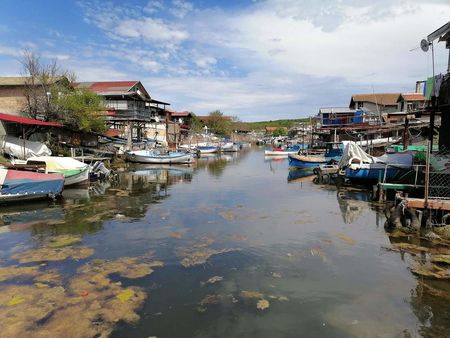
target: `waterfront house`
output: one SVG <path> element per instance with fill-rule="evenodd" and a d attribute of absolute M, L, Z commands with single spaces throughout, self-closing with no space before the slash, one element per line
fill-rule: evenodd
<path fill-rule="evenodd" d="M 360 110 L 352 109 L 345 107 L 328 107 L 324 108 L 320 108 L 319 111 L 318 117 L 320 120 L 320 125 L 323 127 L 342 126 L 356 124 L 360 124 L 364 122 L 363 117 L 363 112 Z"/>
<path fill-rule="evenodd" d="M 129 146 L 132 138 L 139 141 L 145 138 L 153 139 L 160 142 L 176 143 L 178 138 L 179 130 L 171 120 L 170 114 L 166 109 L 169 103 L 153 99 L 140 81 L 108 81 L 106 82 L 81 82 L 73 83 L 74 88 L 88 90 L 92 91 L 103 98 L 104 104 L 108 110 L 106 115 L 107 121 L 113 129 L 122 131 L 127 134 Z"/>
<path fill-rule="evenodd" d="M 350 109 L 357 109 L 364 108 L 368 112 L 378 113 L 378 115 L 385 113 L 394 112 L 398 111 L 398 101 L 402 93 L 374 93 L 372 94 L 356 94 L 352 95 L 351 100 L 349 106 Z"/>
<path fill-rule="evenodd" d="M 411 113 L 424 109 L 426 104 L 426 100 L 425 96 L 421 93 L 416 92 L 416 93 L 401 93 L 397 101 L 398 105 L 398 111 L 404 112 Z"/>

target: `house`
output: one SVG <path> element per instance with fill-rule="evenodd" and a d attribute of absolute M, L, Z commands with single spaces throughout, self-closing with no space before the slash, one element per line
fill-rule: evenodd
<path fill-rule="evenodd" d="M 320 119 L 320 123 L 321 127 L 333 127 L 349 125 L 364 122 L 363 118 L 363 114 L 361 110 L 352 109 L 345 107 L 329 107 L 327 108 L 320 108 L 319 111 L 318 118 Z"/>
<path fill-rule="evenodd" d="M 426 99 L 424 95 L 421 93 L 416 93 L 401 93 L 397 101 L 398 105 L 398 111 L 410 113 L 416 111 L 421 110 L 425 107 L 426 103 Z"/>
<path fill-rule="evenodd" d="M 48 86 L 59 83 L 64 83 L 68 84 L 68 79 L 64 77 L 56 77 L 48 78 L 46 82 L 44 83 L 38 79 L 34 79 L 34 84 L 31 77 L 0 77 L 0 112 L 18 116 L 23 114 L 26 110 L 28 99 L 30 95 L 30 90 L 34 90 L 38 99 L 44 100 L 48 100 L 48 95 L 51 95 L 48 91 Z"/>
<path fill-rule="evenodd" d="M 176 143 L 179 136 L 179 128 L 171 121 L 171 117 L 166 107 L 170 105 L 169 103 L 153 99 L 140 81 L 133 81 L 82 82 L 73 83 L 74 88 L 92 91 L 103 98 L 104 104 L 108 110 L 107 114 L 107 122 L 115 129 L 123 130 L 125 133 L 129 133 L 131 127 L 131 137 L 141 141 L 144 138 L 153 139 L 160 142 Z"/>
<path fill-rule="evenodd" d="M 398 111 L 398 101 L 400 97 L 401 93 L 374 93 L 372 94 L 358 94 L 352 95 L 350 103 L 348 108 L 354 109 L 358 109 L 363 108 L 368 112 L 378 113 L 379 114 Z"/>

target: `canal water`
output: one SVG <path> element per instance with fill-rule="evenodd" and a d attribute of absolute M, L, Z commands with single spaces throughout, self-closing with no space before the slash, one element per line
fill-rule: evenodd
<path fill-rule="evenodd" d="M 66 189 L 63 201 L 53 203 L 41 202 L 0 208 L 0 234 L 0 336 L 73 337 L 111 336 L 116 337 L 443 337 L 450 335 L 449 283 L 421 279 L 410 273 L 410 256 L 386 250 L 391 244 L 383 226 L 385 218 L 381 208 L 371 202 L 368 193 L 316 185 L 300 171 L 290 173 L 286 159 L 265 159 L 261 148 L 235 154 L 200 158 L 194 167 L 163 167 L 144 165 L 130 165 L 119 170 L 116 181 L 98 184 L 88 189 Z"/>

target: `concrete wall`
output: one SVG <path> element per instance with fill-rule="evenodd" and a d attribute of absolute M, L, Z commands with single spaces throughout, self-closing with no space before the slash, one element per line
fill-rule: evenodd
<path fill-rule="evenodd" d="M 26 99 L 24 95 L 22 87 L 12 86 L 0 86 L 0 112 L 9 114 L 14 115 L 20 115 L 20 113 L 24 108 L 26 104 Z"/>

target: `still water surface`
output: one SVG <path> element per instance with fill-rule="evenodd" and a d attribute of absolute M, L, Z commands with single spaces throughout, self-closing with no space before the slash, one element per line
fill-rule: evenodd
<path fill-rule="evenodd" d="M 298 172 L 289 172 L 286 160 L 265 160 L 261 149 L 236 154 L 201 158 L 195 168 L 183 167 L 161 168 L 142 165 L 129 166 L 120 171 L 117 182 L 100 184 L 90 189 L 66 189 L 64 201 L 53 204 L 44 203 L 1 207 L 0 259 L 3 267 L 37 266 L 39 273 L 54 272 L 62 277 L 46 281 L 30 273 L 0 282 L 5 301 L 0 308 L 0 323 L 12 327 L 18 335 L 36 331 L 44 337 L 64 332 L 65 336 L 88 336 L 104 332 L 116 337 L 442 337 L 450 335 L 449 288 L 447 284 L 423 280 L 410 274 L 408 257 L 383 249 L 391 243 L 383 228 L 384 216 L 363 192 L 318 186 Z M 47 261 L 43 258 L 26 262 L 22 254 L 44 248 L 52 250 L 88 248 L 93 250 L 84 255 Z M 102 262 L 119 261 L 124 257 L 138 258 L 122 262 L 126 267 L 116 267 L 98 274 L 83 269 Z M 136 272 L 143 268 L 140 262 L 150 262 L 152 272 L 135 275 L 119 272 L 126 268 Z M 45 297 L 28 298 L 19 292 L 31 293 L 40 287 Z M 16 314 L 28 312 L 27 302 L 39 309 L 23 318 Z M 52 238 L 69 239 L 68 243 L 51 242 Z M 49 295 L 47 290 L 59 290 L 60 296 Z M 94 279 L 101 284 L 101 288 L 93 289 Z M 131 299 L 126 290 L 135 290 Z"/>

